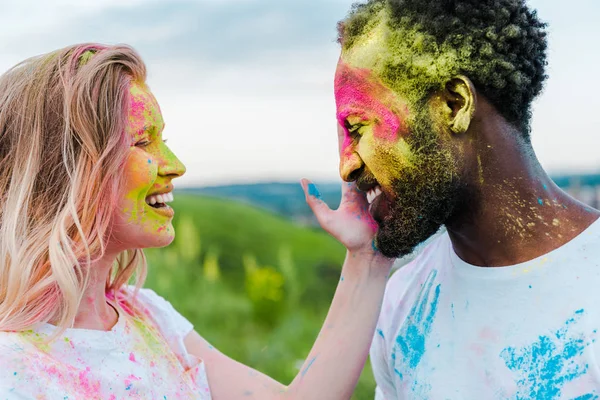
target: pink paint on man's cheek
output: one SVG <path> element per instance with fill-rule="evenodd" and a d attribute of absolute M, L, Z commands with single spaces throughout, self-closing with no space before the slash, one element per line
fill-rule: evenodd
<path fill-rule="evenodd" d="M 373 82 L 372 72 L 365 69 L 355 69 L 345 66 L 335 79 L 335 96 L 338 109 L 338 120 L 343 127 L 346 118 L 351 115 L 362 117 L 366 122 L 375 124 L 373 131 L 374 137 L 389 141 L 395 141 L 408 132 L 405 121 L 388 106 L 382 103 L 381 99 L 394 99 L 394 93 L 388 88 L 377 82 Z M 407 114 L 408 110 L 406 106 L 402 104 L 402 110 Z"/>
<path fill-rule="evenodd" d="M 406 131 L 403 121 L 396 115 L 388 109 L 382 106 L 376 111 L 380 119 L 375 126 L 373 132 L 374 137 L 385 140 L 394 142 L 404 135 Z"/>

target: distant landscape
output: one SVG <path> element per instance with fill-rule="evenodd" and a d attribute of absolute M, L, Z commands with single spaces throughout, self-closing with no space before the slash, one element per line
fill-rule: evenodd
<path fill-rule="evenodd" d="M 275 182 L 273 183 L 260 183 L 202 187 L 180 189 L 184 193 L 200 194 L 206 196 L 236 200 L 259 207 L 289 218 L 299 223 L 316 224 L 311 211 L 304 201 L 304 195 L 299 183 L 287 183 Z M 557 175 L 552 177 L 556 184 L 584 202 L 594 207 L 599 207 L 600 203 L 598 198 L 600 193 L 600 174 L 586 174 L 584 175 Z M 340 183 L 321 183 L 317 182 L 317 186 L 324 199 L 332 209 L 338 206 L 340 198 L 341 188 Z"/>
<path fill-rule="evenodd" d="M 310 209 L 305 202 L 303 191 L 299 183 L 263 183 L 215 186 L 181 189 L 181 193 L 198 194 L 205 196 L 235 200 L 267 210 L 303 224 L 315 224 L 316 222 Z M 324 201 L 332 208 L 336 208 L 340 201 L 341 187 L 339 183 L 316 183 Z"/>

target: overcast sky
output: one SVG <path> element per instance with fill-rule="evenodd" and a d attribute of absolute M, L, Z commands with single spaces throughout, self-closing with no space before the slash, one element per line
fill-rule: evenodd
<path fill-rule="evenodd" d="M 242 182 L 295 180 L 304 177 L 322 181 L 337 179 L 337 152 L 332 85 L 339 49 L 336 43 L 336 22 L 346 15 L 352 0 L 21 0 L 0 0 L 0 72 L 25 58 L 79 42 L 126 43 L 135 47 L 143 56 L 149 68 L 149 83 L 161 106 L 167 125 L 164 136 L 188 168 L 186 176 L 180 180 L 181 186 Z M 596 0 L 532 0 L 532 4 L 550 25 L 550 79 L 542 96 L 535 104 L 533 131 L 534 146 L 543 165 L 551 172 L 600 172 L 600 43 L 600 3 Z"/>

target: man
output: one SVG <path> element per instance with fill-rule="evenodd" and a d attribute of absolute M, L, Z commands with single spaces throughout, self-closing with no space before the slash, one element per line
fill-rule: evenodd
<path fill-rule="evenodd" d="M 339 27 L 342 49 L 335 80 L 337 116 L 342 131 L 340 175 L 366 193 L 378 231 L 374 245 L 387 257 L 404 256 L 444 225 L 448 231 L 430 243 L 419 256 L 390 279 L 371 353 L 379 399 L 600 399 L 600 346 L 597 340 L 600 323 L 600 213 L 571 198 L 553 183 L 537 161 L 530 142 L 531 103 L 542 89 L 546 76 L 546 26 L 522 0 L 372 0 L 354 7 Z"/>

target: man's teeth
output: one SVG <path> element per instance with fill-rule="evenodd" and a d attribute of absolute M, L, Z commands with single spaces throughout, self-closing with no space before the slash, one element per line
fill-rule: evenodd
<path fill-rule="evenodd" d="M 146 203 L 150 205 L 154 205 L 158 203 L 162 203 L 163 204 L 168 203 L 173 201 L 174 199 L 172 192 L 167 193 L 148 196 L 146 199 Z"/>
<path fill-rule="evenodd" d="M 367 195 L 366 193 L 368 203 L 371 204 L 382 192 L 381 188 L 380 186 L 376 186 L 367 192 Z"/>

